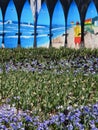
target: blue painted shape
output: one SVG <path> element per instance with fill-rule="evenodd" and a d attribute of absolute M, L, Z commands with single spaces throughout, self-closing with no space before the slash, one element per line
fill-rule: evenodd
<path fill-rule="evenodd" d="M 2 15 L 1 8 L 0 9 L 0 47 L 1 49 L 2 39 L 3 27 Z"/>
<path fill-rule="evenodd" d="M 20 27 L 20 31 L 22 35 L 20 36 L 21 46 L 22 47 L 24 48 L 28 48 L 33 47 L 34 37 L 33 33 L 34 35 L 34 21 L 32 11 L 29 3 L 28 0 L 26 0 L 25 4 L 24 4 L 21 16 L 20 24 L 21 22 Z"/>
<path fill-rule="evenodd" d="M 69 8 L 67 20 L 67 30 L 66 30 L 68 34 L 67 37 L 67 44 L 68 42 L 67 46 L 73 48 L 78 48 L 79 46 L 78 47 L 76 43 L 79 43 L 80 45 L 81 41 L 81 24 L 79 11 L 77 6 L 74 0 L 73 0 Z M 78 23 L 78 27 L 77 25 Z"/>
<path fill-rule="evenodd" d="M 79 22 L 80 24 L 80 17 L 78 8 L 75 2 L 73 1 L 70 6 L 68 13 L 67 23 L 67 27 L 70 28 L 71 26 L 76 24 L 76 22 Z"/>
<path fill-rule="evenodd" d="M 17 13 L 13 0 L 10 0 L 6 10 L 4 22 L 4 33 L 5 31 L 4 40 L 5 48 L 16 48 L 18 45 L 18 35 L 15 34 L 18 33 L 18 18 Z"/>
<path fill-rule="evenodd" d="M 84 32 L 85 35 L 84 36 L 85 46 L 93 48 L 96 48 L 96 46 L 98 42 L 98 36 L 94 34 L 97 34 L 98 30 L 98 17 L 97 10 L 93 1 L 91 1 L 88 7 L 86 14 L 84 24 L 85 22 L 84 26 L 85 24 L 84 29 L 85 34 Z"/>
<path fill-rule="evenodd" d="M 54 9 L 52 21 L 53 26 L 54 25 L 58 25 L 58 26 L 62 25 L 65 26 L 65 23 L 64 12 L 60 1 L 58 0 Z"/>
<path fill-rule="evenodd" d="M 88 19 L 93 18 L 97 16 L 97 10 L 93 1 L 91 1 L 89 5 L 87 10 L 85 19 Z"/>
<path fill-rule="evenodd" d="M 55 38 L 58 37 L 58 36 L 63 34 L 65 31 L 65 22 L 64 13 L 60 0 L 58 0 L 54 9 L 52 20 L 52 31 L 53 37 L 51 38 Z"/>
<path fill-rule="evenodd" d="M 49 32 L 50 20 L 49 13 L 46 5 L 45 2 L 44 2 L 41 7 L 41 9 L 39 13 L 37 24 L 37 34 L 38 32 L 37 39 L 37 47 L 48 46 L 49 46 L 49 35 L 48 37 Z"/>

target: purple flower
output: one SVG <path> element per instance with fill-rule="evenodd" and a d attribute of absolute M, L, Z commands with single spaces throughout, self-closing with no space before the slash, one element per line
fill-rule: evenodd
<path fill-rule="evenodd" d="M 90 123 L 89 124 L 92 129 L 95 129 L 96 128 L 95 123 L 95 122 L 96 121 L 92 120 L 88 122 Z"/>
<path fill-rule="evenodd" d="M 32 122 L 32 117 L 31 117 L 28 115 L 26 115 L 25 120 L 27 122 Z"/>
<path fill-rule="evenodd" d="M 65 120 L 66 119 L 64 114 L 62 113 L 60 113 L 59 116 L 59 120 L 62 124 Z"/>
<path fill-rule="evenodd" d="M 69 124 L 67 127 L 68 130 L 74 130 L 74 128 L 72 124 Z"/>

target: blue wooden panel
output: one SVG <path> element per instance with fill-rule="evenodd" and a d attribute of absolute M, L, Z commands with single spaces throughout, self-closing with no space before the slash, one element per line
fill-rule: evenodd
<path fill-rule="evenodd" d="M 0 49 L 2 44 L 2 39 L 3 27 L 2 15 L 1 8 L 0 9 Z"/>
<path fill-rule="evenodd" d="M 92 0 L 88 7 L 85 18 L 84 25 L 85 25 L 84 28 L 84 35 L 85 47 L 90 48 L 94 48 L 98 47 L 98 17 L 97 10 L 93 1 Z"/>
<path fill-rule="evenodd" d="M 75 48 L 79 48 L 81 41 L 81 24 L 79 11 L 77 6 L 75 2 L 76 1 L 72 1 L 72 2 L 69 9 L 68 13 L 67 22 L 67 30 L 68 36 L 67 34 L 68 38 L 67 36 L 68 47 Z"/>
<path fill-rule="evenodd" d="M 32 11 L 29 3 L 28 0 L 26 0 L 25 4 L 24 4 L 21 16 L 20 29 L 21 34 L 22 34 L 20 38 L 21 43 L 21 47 L 26 48 L 28 48 L 33 47 L 34 41 L 34 34 L 33 36 L 34 32 L 34 20 Z"/>
<path fill-rule="evenodd" d="M 89 5 L 87 10 L 85 19 L 93 18 L 97 16 L 97 12 L 94 2 L 92 1 Z"/>
<path fill-rule="evenodd" d="M 18 33 L 18 20 L 17 13 L 13 0 L 10 0 L 6 10 L 4 22 L 4 29 L 5 33 L 4 40 L 5 48 L 16 48 L 18 45 L 18 35 L 15 34 Z"/>
<path fill-rule="evenodd" d="M 70 6 L 68 13 L 67 24 L 70 28 L 71 25 L 77 24 L 75 23 L 78 22 L 80 23 L 80 17 L 78 8 L 75 2 L 73 1 Z"/>
<path fill-rule="evenodd" d="M 37 25 L 37 34 L 38 32 L 37 39 L 37 47 L 49 47 L 49 35 L 48 37 L 49 31 L 50 22 L 49 13 L 47 7 L 45 3 L 46 2 L 44 2 L 41 7 L 38 18 Z"/>
<path fill-rule="evenodd" d="M 65 20 L 63 8 L 61 4 L 60 0 L 58 0 L 54 9 L 52 20 L 52 30 L 53 38 L 52 36 L 53 41 L 52 39 L 53 43 L 54 46 L 54 43 L 59 44 L 65 45 L 64 44 L 65 37 L 63 35 L 65 32 Z"/>

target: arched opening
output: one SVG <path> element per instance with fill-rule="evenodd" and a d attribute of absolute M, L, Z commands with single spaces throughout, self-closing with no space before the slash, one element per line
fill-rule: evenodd
<path fill-rule="evenodd" d="M 20 32 L 21 34 L 20 39 L 21 47 L 26 48 L 28 48 L 33 47 L 34 39 L 34 20 L 32 12 L 30 5 L 31 4 L 27 1 L 29 0 L 26 0 L 26 1 L 23 7 L 21 15 L 20 24 Z"/>
<path fill-rule="evenodd" d="M 68 47 L 75 48 L 79 48 L 80 47 L 81 39 L 81 24 L 79 11 L 77 6 L 75 2 L 76 1 L 72 1 L 72 2 L 69 9 L 68 13 L 67 22 L 67 33 L 68 33 L 67 37 Z"/>
<path fill-rule="evenodd" d="M 93 1 L 91 1 L 87 9 L 87 10 L 84 23 L 84 37 L 85 47 L 90 48 L 94 48 L 98 47 L 98 16 L 97 12 L 96 7 Z"/>
<path fill-rule="evenodd" d="M 37 39 L 37 47 L 44 47 L 42 46 L 46 47 L 49 47 L 49 35 L 48 37 L 49 31 L 50 19 L 48 9 L 45 2 L 44 2 L 41 7 L 38 17 L 37 24 L 37 34 L 38 32 Z"/>
<path fill-rule="evenodd" d="M 53 47 L 58 46 L 59 47 L 60 46 L 64 46 L 64 43 L 65 39 L 63 35 L 65 32 L 65 21 L 64 12 L 60 1 L 58 0 L 54 9 L 52 20 L 52 35 L 53 33 L 52 40 L 52 46 L 55 46 Z"/>
<path fill-rule="evenodd" d="M 5 32 L 4 38 L 4 42 L 5 48 L 16 48 L 18 45 L 18 35 L 16 35 L 18 32 L 18 18 L 17 13 L 13 0 L 10 0 L 8 5 L 6 11 L 4 19 L 4 34 Z"/>
<path fill-rule="evenodd" d="M 0 9 L 0 49 L 2 46 L 2 37 L 3 29 L 3 25 L 2 14 L 1 7 Z"/>

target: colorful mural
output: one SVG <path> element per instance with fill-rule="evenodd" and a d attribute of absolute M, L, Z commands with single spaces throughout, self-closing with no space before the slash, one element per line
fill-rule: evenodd
<path fill-rule="evenodd" d="M 0 10 L 0 49 L 2 45 L 2 39 L 3 29 L 3 25 L 2 16 L 1 7 Z"/>
<path fill-rule="evenodd" d="M 24 48 L 43 47 L 49 47 L 51 42 L 52 43 L 51 45 L 58 48 L 65 45 L 65 41 L 66 41 L 66 45 L 67 47 L 76 48 L 80 48 L 82 44 L 80 43 L 83 43 L 85 47 L 90 48 L 98 48 L 98 11 L 97 13 L 98 8 L 98 4 L 97 2 L 93 0 L 85 1 L 80 1 L 80 2 L 76 4 L 75 0 L 56 0 L 52 1 L 44 0 L 46 1 L 38 0 L 39 1 L 33 0 L 22 0 L 20 4 L 17 0 L 8 0 L 4 1 L 0 1 L 0 49 L 2 46 L 3 41 L 4 43 L 5 48 L 15 48 L 19 46 Z M 84 22 L 84 23 L 84 27 L 83 25 L 81 29 L 82 22 L 80 21 Z M 82 36 L 82 40 L 84 39 L 85 40 L 81 42 L 81 38 Z M 85 32 L 81 33 L 81 30 Z M 80 19 L 80 14 L 81 16 L 81 20 Z"/>
<path fill-rule="evenodd" d="M 67 24 L 67 28 L 68 38 L 67 36 L 68 47 L 74 48 L 78 49 L 76 48 L 80 48 L 81 42 L 81 25 L 79 11 L 75 2 L 73 1 L 70 6 L 68 13 Z"/>
<path fill-rule="evenodd" d="M 96 8 L 93 1 L 89 4 L 87 11 L 84 24 L 85 25 L 84 28 L 84 35 L 85 47 L 90 48 L 94 48 L 98 47 L 98 16 Z"/>
<path fill-rule="evenodd" d="M 49 31 L 50 22 L 49 13 L 47 7 L 45 2 L 44 2 L 41 7 L 41 8 L 39 12 L 37 23 L 37 35 L 38 33 L 37 38 L 37 47 L 49 47 L 49 35 L 48 37 Z"/>
<path fill-rule="evenodd" d="M 10 0 L 6 10 L 4 21 L 4 34 L 5 32 L 4 38 L 4 42 L 5 48 L 16 48 L 18 45 L 18 34 L 17 36 L 18 30 L 18 20 L 17 13 L 13 0 Z"/>
<path fill-rule="evenodd" d="M 26 48 L 32 48 L 34 43 L 34 20 L 32 12 L 30 5 L 31 4 L 27 1 L 29 0 L 26 0 L 26 1 L 23 7 L 21 15 L 20 26 L 20 33 L 21 31 L 20 41 L 21 47 Z"/>
<path fill-rule="evenodd" d="M 52 39 L 52 45 L 53 47 L 58 46 L 56 47 L 64 46 L 65 37 L 63 35 L 65 32 L 65 20 L 64 13 L 60 0 L 58 0 L 53 13 L 52 22 L 52 30 L 53 38 L 52 36 L 53 41 Z"/>

